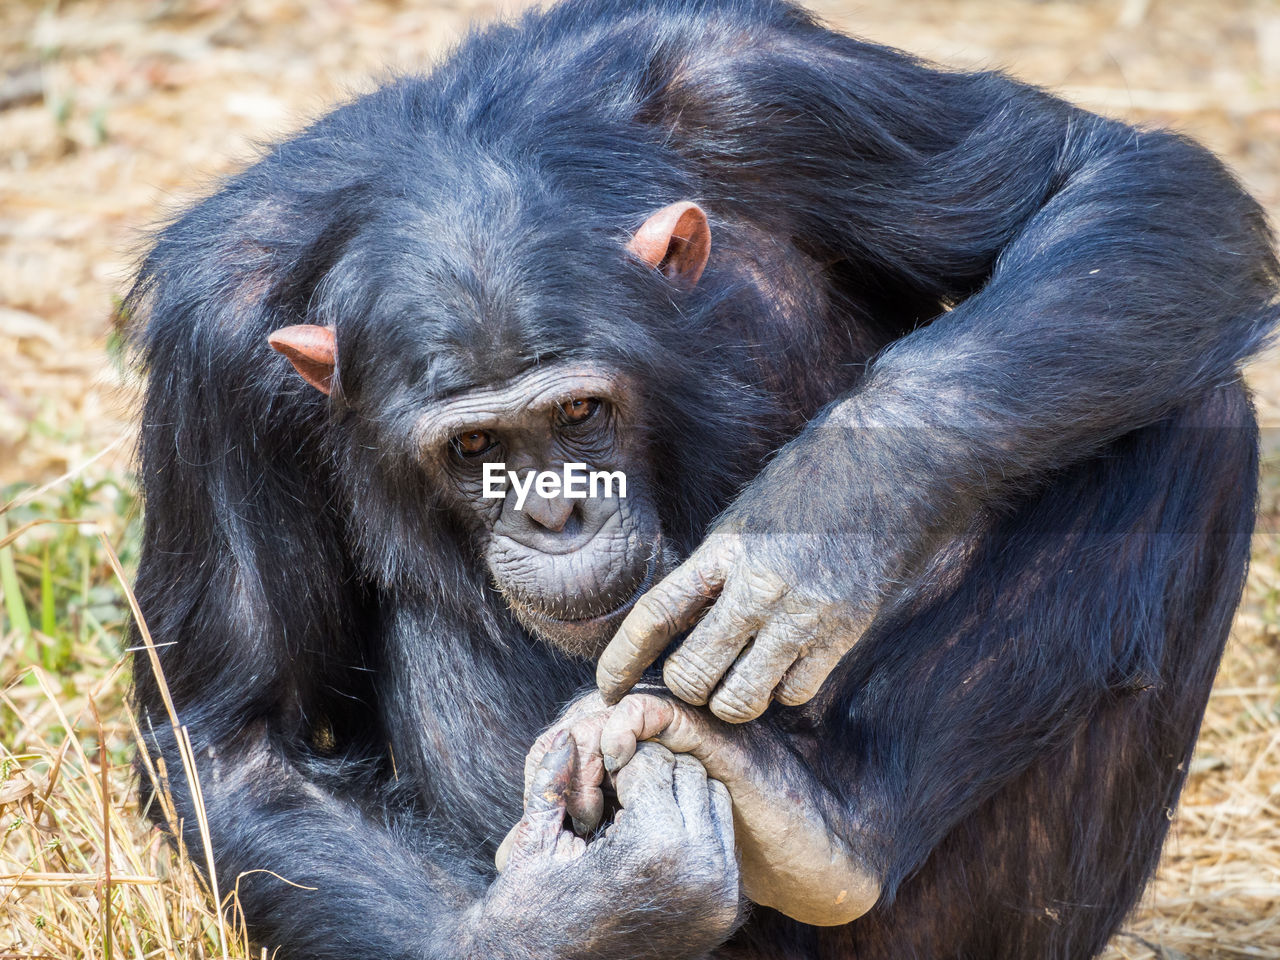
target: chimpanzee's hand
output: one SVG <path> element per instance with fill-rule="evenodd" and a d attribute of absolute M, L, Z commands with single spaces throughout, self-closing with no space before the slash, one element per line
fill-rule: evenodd
<path fill-rule="evenodd" d="M 510 835 L 506 863 L 481 903 L 465 921 L 459 939 L 466 956 L 507 957 L 511 941 L 521 944 L 521 956 L 556 958 L 598 957 L 641 958 L 697 957 L 726 939 L 737 921 L 740 904 L 730 802 L 723 784 L 709 780 L 701 764 L 691 756 L 677 757 L 658 744 L 644 744 L 614 781 L 622 809 L 604 835 L 588 843 L 563 828 L 566 797 L 573 780 L 576 746 L 564 730 L 552 742 L 534 772 L 523 818 Z M 652 909 L 658 902 L 664 906 L 659 915 Z"/>
<path fill-rule="evenodd" d="M 875 411 L 855 410 L 847 400 L 814 421 L 743 492 L 688 559 L 639 599 L 598 661 L 597 682 L 606 702 L 617 702 L 679 633 L 693 628 L 664 664 L 664 680 L 672 692 L 693 705 L 709 704 L 711 711 L 726 722 L 742 723 L 762 714 L 772 698 L 790 706 L 805 703 L 816 695 L 829 674 L 864 633 L 888 595 L 939 536 L 936 512 L 962 510 L 959 501 L 940 505 L 932 475 L 919 477 L 897 464 L 892 453 L 894 430 L 877 421 Z"/>
<path fill-rule="evenodd" d="M 577 833 L 582 837 L 598 827 L 604 811 L 604 788 L 605 770 L 601 749 L 601 733 L 614 708 L 607 704 L 598 692 L 592 691 L 571 703 L 554 723 L 536 739 L 526 756 L 524 768 L 524 802 L 526 806 L 530 803 L 535 775 L 552 745 L 567 732 L 575 748 L 573 771 L 565 792 L 566 810 Z M 503 869 L 516 831 L 514 827 L 499 848 L 495 857 L 499 870 Z M 672 752 L 693 752 L 677 749 Z"/>
<path fill-rule="evenodd" d="M 599 825 L 604 809 L 603 781 L 604 775 L 600 745 L 600 735 L 604 724 L 612 709 L 597 692 L 591 692 L 573 702 L 553 725 L 537 738 L 526 756 L 524 772 L 524 798 L 527 807 L 530 799 L 534 776 L 551 745 L 561 734 L 568 732 L 575 747 L 575 760 L 572 774 L 566 793 L 566 808 L 576 831 L 583 836 Z M 505 857 L 511 838 L 509 834 L 500 851 L 500 856 Z"/>
<path fill-rule="evenodd" d="M 689 753 L 702 763 L 709 777 L 726 785 L 732 800 L 743 890 L 748 898 L 810 925 L 848 924 L 871 908 L 881 894 L 878 876 L 840 833 L 853 833 L 857 828 L 840 815 L 846 806 L 827 792 L 796 752 L 775 741 L 767 727 L 724 724 L 705 710 L 676 701 L 668 694 L 639 693 L 625 696 L 608 715 L 596 736 L 605 770 L 624 772 L 645 741 L 658 742 L 679 755 Z M 844 820 L 843 830 L 833 828 Z"/>
<path fill-rule="evenodd" d="M 664 680 L 671 691 L 690 704 L 706 704 L 721 719 L 738 724 L 758 717 L 774 698 L 787 705 L 799 705 L 813 698 L 831 671 L 855 643 L 871 619 L 864 598 L 849 590 L 847 561 L 831 538 L 803 532 L 747 532 L 730 517 L 679 567 L 639 599 L 598 661 L 597 680 L 605 700 L 616 703 L 679 632 L 695 627 L 664 664 Z"/>
<path fill-rule="evenodd" d="M 880 894 L 879 879 L 831 824 L 839 821 L 842 804 L 822 787 L 797 753 L 765 727 L 725 724 L 701 708 L 683 704 L 665 693 L 634 693 L 625 697 L 614 707 L 603 707 L 599 697 L 585 697 L 570 707 L 560 721 L 534 743 L 527 760 L 526 804 L 534 799 L 533 779 L 556 740 L 569 733 L 574 742 L 578 764 L 565 794 L 585 806 L 576 814 L 568 807 L 578 829 L 594 827 L 603 799 L 601 789 L 606 769 L 621 779 L 639 749 L 647 749 L 645 741 L 655 741 L 678 755 L 688 754 L 700 761 L 708 777 L 725 785 L 732 800 L 743 892 L 754 902 L 772 907 L 802 922 L 819 925 L 844 924 L 868 911 Z M 515 830 L 501 846 L 497 859 L 502 870 L 515 840 Z"/>

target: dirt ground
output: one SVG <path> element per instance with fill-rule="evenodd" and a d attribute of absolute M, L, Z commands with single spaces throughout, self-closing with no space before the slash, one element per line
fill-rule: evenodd
<path fill-rule="evenodd" d="M 379 76 L 423 69 L 469 25 L 519 5 L 467 0 L 427 3 L 342 0 L 89 0 L 59 3 L 0 0 L 0 486 L 47 481 L 110 447 L 105 463 L 127 470 L 133 393 L 111 355 L 111 317 L 148 228 L 253 156 L 256 145 L 296 130 L 336 100 L 370 89 Z M 958 67 L 1000 67 L 1102 113 L 1188 132 L 1221 154 L 1274 217 L 1280 216 L 1280 0 L 1147 0 L 1028 2 L 1013 0 L 817 0 L 809 5 L 835 26 Z M 1245 606 L 1210 711 L 1197 760 L 1159 880 L 1113 950 L 1113 956 L 1280 957 L 1280 682 L 1275 607 L 1280 578 L 1272 532 L 1261 536 Z M 1270 355 L 1249 370 L 1263 424 L 1280 429 L 1280 357 Z"/>

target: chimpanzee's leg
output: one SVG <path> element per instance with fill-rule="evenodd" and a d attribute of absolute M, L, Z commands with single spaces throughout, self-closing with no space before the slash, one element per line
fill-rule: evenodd
<path fill-rule="evenodd" d="M 956 657 L 981 648 L 1025 657 L 1032 644 L 1048 657 L 1097 656 L 1085 633 L 1110 622 L 1112 665 L 1098 710 L 1080 719 L 1075 738 L 1050 750 L 968 816 L 935 847 L 918 873 L 903 880 L 895 900 L 847 927 L 820 933 L 818 956 L 934 960 L 1042 960 L 1087 958 L 1100 951 L 1137 898 L 1158 861 L 1240 592 L 1253 524 L 1257 466 L 1256 426 L 1244 387 L 1226 386 L 1170 420 L 1118 441 L 1104 457 L 1077 466 L 1019 513 L 1000 524 L 955 593 L 912 618 L 905 629 L 930 633 Z M 1080 663 L 1080 673 L 1087 676 L 1098 664 Z M 998 642 L 980 643 L 979 630 Z"/>

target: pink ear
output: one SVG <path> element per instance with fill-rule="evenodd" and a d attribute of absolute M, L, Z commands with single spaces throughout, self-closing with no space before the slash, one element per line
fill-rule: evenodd
<path fill-rule="evenodd" d="M 267 337 L 270 346 L 287 357 L 304 380 L 327 395 L 331 392 L 336 360 L 336 342 L 334 328 L 330 326 L 308 325 L 293 325 L 276 330 Z"/>
<path fill-rule="evenodd" d="M 695 203 L 683 200 L 663 208 L 650 216 L 635 234 L 627 247 L 629 251 L 650 266 L 661 271 L 675 284 L 685 289 L 691 289 L 698 281 L 708 261 L 711 244 L 710 228 L 704 211 Z"/>

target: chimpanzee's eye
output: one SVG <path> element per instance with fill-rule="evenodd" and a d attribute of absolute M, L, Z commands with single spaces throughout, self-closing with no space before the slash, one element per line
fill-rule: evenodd
<path fill-rule="evenodd" d="M 600 406 L 600 401 L 595 398 L 574 398 L 559 403 L 560 415 L 563 422 L 571 424 L 576 424 L 584 422 L 594 415 Z"/>
<path fill-rule="evenodd" d="M 463 457 L 470 458 L 478 456 L 486 452 L 496 444 L 493 437 L 485 431 L 467 431 L 452 438 L 451 443 L 458 454 Z"/>

